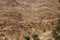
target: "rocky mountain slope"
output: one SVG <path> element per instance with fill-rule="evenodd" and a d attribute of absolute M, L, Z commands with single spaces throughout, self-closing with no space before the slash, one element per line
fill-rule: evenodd
<path fill-rule="evenodd" d="M 52 34 L 54 29 L 57 25 L 57 19 L 58 19 L 56 14 L 59 13 L 59 10 L 56 8 L 59 7 L 59 3 L 58 0 L 0 0 L 0 40 L 55 40 Z"/>

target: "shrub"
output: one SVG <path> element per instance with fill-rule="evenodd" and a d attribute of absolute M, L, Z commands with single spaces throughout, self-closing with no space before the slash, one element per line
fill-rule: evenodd
<path fill-rule="evenodd" d="M 30 37 L 29 36 L 25 36 L 25 40 L 30 40 Z"/>
<path fill-rule="evenodd" d="M 58 19 L 58 23 L 56 29 L 52 31 L 55 31 L 53 32 L 53 36 L 55 39 L 56 40 L 60 40 L 60 35 L 58 34 L 60 31 L 60 19 Z"/>
<path fill-rule="evenodd" d="M 33 34 L 35 35 L 32 35 L 33 40 L 41 40 L 39 39 L 37 34 Z"/>

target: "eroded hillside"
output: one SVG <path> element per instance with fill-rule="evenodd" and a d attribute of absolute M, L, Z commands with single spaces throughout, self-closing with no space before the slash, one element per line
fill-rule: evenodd
<path fill-rule="evenodd" d="M 52 33 L 53 33 L 54 28 L 58 25 L 57 24 L 58 20 L 57 22 L 58 19 L 56 14 L 60 12 L 59 11 L 57 8 L 59 5 L 58 0 L 0 0 L 0 40 L 50 40 L 48 39 L 53 40 L 55 40 Z"/>

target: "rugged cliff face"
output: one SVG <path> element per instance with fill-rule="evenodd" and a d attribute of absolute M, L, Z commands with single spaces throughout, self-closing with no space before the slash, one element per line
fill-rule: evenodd
<path fill-rule="evenodd" d="M 57 25 L 57 19 L 58 19 L 56 14 L 59 13 L 59 10 L 56 8 L 59 7 L 59 0 L 0 0 L 0 40 L 55 40 L 53 37 L 52 33 L 54 29 Z"/>

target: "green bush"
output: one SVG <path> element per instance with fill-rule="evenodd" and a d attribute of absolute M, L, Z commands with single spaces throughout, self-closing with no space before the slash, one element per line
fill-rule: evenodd
<path fill-rule="evenodd" d="M 25 40 L 30 40 L 30 37 L 29 36 L 25 36 Z"/>
<path fill-rule="evenodd" d="M 41 40 L 39 39 L 37 34 L 33 34 L 35 35 L 32 35 L 33 40 Z"/>
<path fill-rule="evenodd" d="M 53 32 L 53 36 L 55 39 L 56 40 L 60 40 L 60 35 L 58 34 L 60 31 L 60 19 L 58 19 L 58 23 L 56 29 L 52 31 L 55 31 Z"/>
<path fill-rule="evenodd" d="M 58 19 L 58 24 L 60 24 L 60 19 Z"/>
<path fill-rule="evenodd" d="M 56 31 L 60 32 L 60 24 L 58 24 L 56 28 Z"/>

